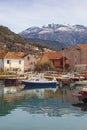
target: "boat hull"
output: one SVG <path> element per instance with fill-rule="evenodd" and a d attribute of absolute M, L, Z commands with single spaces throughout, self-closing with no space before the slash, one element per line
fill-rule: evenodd
<path fill-rule="evenodd" d="M 47 83 L 42 82 L 44 83 L 40 82 L 35 83 L 37 82 L 28 82 L 24 81 L 22 82 L 24 85 L 24 89 L 26 89 L 33 88 L 31 89 L 40 88 L 56 88 L 56 82 L 45 82 Z"/>
<path fill-rule="evenodd" d="M 78 93 L 76 94 L 72 94 L 72 96 L 77 97 L 78 97 L 79 101 L 84 101 L 82 102 L 87 103 L 87 92 L 86 94 L 82 93 Z"/>

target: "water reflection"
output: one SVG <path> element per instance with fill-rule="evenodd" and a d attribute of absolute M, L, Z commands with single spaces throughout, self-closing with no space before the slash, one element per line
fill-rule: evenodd
<path fill-rule="evenodd" d="M 79 108 L 83 111 L 87 111 L 87 104 L 82 103 L 79 103 L 75 104 L 71 104 L 74 106 Z"/>
<path fill-rule="evenodd" d="M 87 105 L 79 104 L 78 105 L 78 100 L 73 98 L 71 94 L 72 92 L 73 91 L 68 88 L 59 88 L 55 89 L 37 89 L 21 91 L 21 92 L 15 94 L 11 94 L 3 95 L 0 99 L 0 116 L 4 116 L 11 113 L 11 111 L 12 111 L 18 108 L 24 111 L 25 111 L 30 114 L 42 114 L 46 116 L 58 116 L 60 117 L 65 114 L 72 114 L 76 116 L 80 116 L 84 114 L 84 112 L 82 112 L 87 110 Z"/>

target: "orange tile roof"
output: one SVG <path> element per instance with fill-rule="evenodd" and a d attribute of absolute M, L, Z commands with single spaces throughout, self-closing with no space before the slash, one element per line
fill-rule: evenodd
<path fill-rule="evenodd" d="M 9 52 L 5 55 L 4 59 L 23 59 L 25 54 L 22 52 Z"/>
<path fill-rule="evenodd" d="M 50 59 L 45 55 L 41 57 L 41 62 L 46 62 Z"/>
<path fill-rule="evenodd" d="M 87 50 L 87 44 L 78 44 L 76 45 L 83 49 Z"/>
<path fill-rule="evenodd" d="M 41 62 L 46 62 L 46 61 L 55 59 L 59 59 L 63 57 L 63 51 L 58 51 L 60 52 L 45 52 L 42 57 L 41 60 Z"/>

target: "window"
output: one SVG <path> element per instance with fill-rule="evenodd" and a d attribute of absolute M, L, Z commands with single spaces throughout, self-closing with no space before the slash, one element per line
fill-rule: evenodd
<path fill-rule="evenodd" d="M 10 60 L 7 60 L 7 64 L 10 64 L 11 63 Z"/>
<path fill-rule="evenodd" d="M 19 64 L 21 64 L 21 60 L 19 60 Z"/>
<path fill-rule="evenodd" d="M 29 60 L 30 58 L 28 55 L 27 59 Z"/>

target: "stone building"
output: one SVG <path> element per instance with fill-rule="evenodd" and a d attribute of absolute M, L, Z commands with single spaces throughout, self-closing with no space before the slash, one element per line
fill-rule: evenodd
<path fill-rule="evenodd" d="M 27 54 L 24 58 L 24 68 L 25 72 L 28 71 L 33 71 L 35 68 L 35 66 L 40 59 L 40 56 L 36 54 Z"/>
<path fill-rule="evenodd" d="M 80 71 L 87 71 L 87 44 L 77 44 L 71 47 L 68 47 L 64 49 L 64 54 L 67 59 L 68 57 L 70 68 L 72 71 L 77 71 L 75 70 Z"/>

